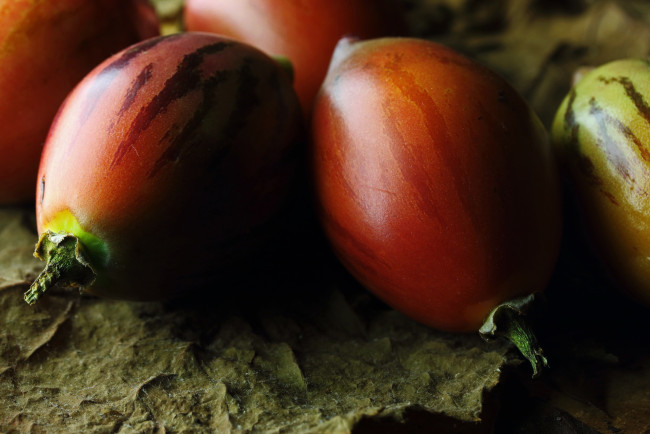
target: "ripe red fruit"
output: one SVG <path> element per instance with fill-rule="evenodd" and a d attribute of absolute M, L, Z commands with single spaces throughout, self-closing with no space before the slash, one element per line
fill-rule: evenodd
<path fill-rule="evenodd" d="M 0 204 L 34 201 L 34 187 L 42 146 L 55 113 L 67 94 L 95 66 L 114 53 L 136 42 L 159 34 L 157 19 L 153 10 L 144 0 L 66 0 L 40 1 L 5 1 L 0 4 L 0 89 L 0 153 Z"/>
<path fill-rule="evenodd" d="M 294 85 L 306 115 L 310 113 L 313 100 L 325 76 L 331 55 L 339 39 L 347 35 L 365 38 L 400 34 L 405 28 L 400 10 L 394 0 L 312 0 L 308 1 L 286 0 L 280 3 L 270 0 L 185 0 L 184 20 L 187 31 L 207 31 L 233 37 L 258 47 L 271 55 L 287 57 L 292 63 L 295 73 Z"/>
<path fill-rule="evenodd" d="M 561 220 L 559 180 L 543 125 L 516 92 L 496 74 L 446 47 L 422 40 L 389 38 L 358 42 L 343 39 L 335 52 L 333 62 L 314 107 L 312 128 L 314 180 L 320 218 L 332 246 L 344 265 L 361 283 L 394 308 L 427 325 L 447 331 L 465 332 L 478 330 L 493 308 L 510 299 L 545 289 L 554 266 L 559 248 Z"/>
<path fill-rule="evenodd" d="M 256 48 L 214 35 L 186 33 L 146 40 L 119 53 L 95 68 L 70 94 L 56 118 L 46 143 L 38 176 L 36 213 L 40 240 L 36 253 L 49 262 L 46 269 L 25 296 L 30 303 L 56 281 L 80 285 L 91 293 L 107 297 L 139 300 L 167 298 L 204 284 L 237 261 L 281 207 L 289 189 L 296 162 L 296 146 L 302 135 L 300 106 L 287 74 L 277 63 Z"/>

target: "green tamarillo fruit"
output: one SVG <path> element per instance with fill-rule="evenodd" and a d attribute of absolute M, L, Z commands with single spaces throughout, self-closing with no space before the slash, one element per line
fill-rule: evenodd
<path fill-rule="evenodd" d="M 586 232 L 613 278 L 625 292 L 650 305 L 650 61 L 641 59 L 621 59 L 592 69 L 575 84 L 560 106 L 553 123 L 552 138 L 569 183 L 580 208 Z"/>
<path fill-rule="evenodd" d="M 45 269 L 24 297 L 30 304 L 56 282 L 79 287 L 92 294 L 113 298 L 141 300 L 164 299 L 210 283 L 212 289 L 220 273 L 241 259 L 269 228 L 268 224 L 282 209 L 290 192 L 304 134 L 300 105 L 289 76 L 278 62 L 254 47 L 212 34 L 186 33 L 146 40 L 112 56 L 91 72 L 68 97 L 57 116 L 46 141 L 37 180 L 36 216 L 40 238 L 35 254 L 48 262 Z"/>

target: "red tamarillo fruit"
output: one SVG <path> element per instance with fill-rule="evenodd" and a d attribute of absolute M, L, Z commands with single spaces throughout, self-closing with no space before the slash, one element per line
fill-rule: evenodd
<path fill-rule="evenodd" d="M 448 331 L 463 332 L 475 331 L 503 315 L 493 309 L 503 305 L 511 320 L 517 322 L 524 307 L 511 301 L 545 289 L 555 264 L 559 248 L 561 222 L 559 181 L 547 137 L 541 122 L 512 87 L 494 73 L 450 49 L 428 41 L 404 38 L 388 38 L 365 41 L 342 40 L 337 48 L 327 76 L 314 106 L 312 129 L 313 152 L 312 163 L 320 219 L 333 248 L 347 269 L 366 287 L 396 309 L 429 326 Z M 537 370 L 545 362 L 530 335 L 513 337 Z"/>
<path fill-rule="evenodd" d="M 284 0 L 280 2 L 272 0 L 186 0 L 184 6 L 184 21 L 187 31 L 207 31 L 232 37 L 253 45 L 274 56 L 284 56 L 292 62 L 295 76 L 294 85 L 306 115 L 310 113 L 314 98 L 325 76 L 334 47 L 341 37 L 350 35 L 362 38 L 368 38 L 401 34 L 406 28 L 397 0 Z"/>
<path fill-rule="evenodd" d="M 0 1 L 0 146 L 0 204 L 25 203 L 34 201 L 34 185 L 41 152 L 48 130 L 58 108 L 68 93 L 94 67 L 114 53 L 136 42 L 159 34 L 157 17 L 147 1 L 135 0 L 10 0 Z"/>
<path fill-rule="evenodd" d="M 105 297 L 140 300 L 163 299 L 205 284 L 217 285 L 215 277 L 236 262 L 282 206 L 292 182 L 298 146 L 303 134 L 300 106 L 287 74 L 275 61 L 254 47 L 210 34 L 187 33 L 151 39 L 135 45 L 111 57 L 91 72 L 66 99 L 50 131 L 39 169 L 36 210 L 40 239 L 35 253 L 47 262 L 46 268 L 26 294 L 29 304 L 55 282 L 81 286 L 85 291 Z"/>

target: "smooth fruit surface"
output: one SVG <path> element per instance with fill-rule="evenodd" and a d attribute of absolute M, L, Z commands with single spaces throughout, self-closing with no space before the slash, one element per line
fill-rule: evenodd
<path fill-rule="evenodd" d="M 285 56 L 292 62 L 295 73 L 294 84 L 305 113 L 309 113 L 315 96 L 325 76 L 331 55 L 339 38 L 350 35 L 365 38 L 399 34 L 404 27 L 401 11 L 394 0 L 285 0 L 281 2 L 269 0 L 186 0 L 184 8 L 184 20 L 186 29 L 192 31 L 207 31 L 229 36 L 251 44 L 274 56 Z"/>
<path fill-rule="evenodd" d="M 0 1 L 0 126 L 0 204 L 34 201 L 34 185 L 42 148 L 50 125 L 58 108 L 68 93 L 89 71 L 112 54 L 140 40 L 158 35 L 158 23 L 153 10 L 146 2 L 134 0 L 35 0 Z"/>
<path fill-rule="evenodd" d="M 650 64 L 644 59 L 624 59 L 605 64 L 589 72 L 571 90 L 559 108 L 553 126 L 553 140 L 569 179 L 573 192 L 582 210 L 581 214 L 589 237 L 615 279 L 625 291 L 650 306 Z"/>
<path fill-rule="evenodd" d="M 114 298 L 139 299 L 166 298 L 196 285 L 218 285 L 219 270 L 225 269 L 244 254 L 259 230 L 280 209 L 289 189 L 296 161 L 297 147 L 303 133 L 300 106 L 287 74 L 275 61 L 253 47 L 211 34 L 187 33 L 150 39 L 120 52 L 97 67 L 71 93 L 58 114 L 46 143 L 39 171 L 36 208 L 39 233 L 65 231 L 78 237 L 98 277 L 88 292 Z"/>
<path fill-rule="evenodd" d="M 446 47 L 420 39 L 386 38 L 367 41 L 341 40 L 326 79 L 314 107 L 312 130 L 314 180 L 321 221 L 338 257 L 359 281 L 390 305 L 424 324 L 450 331 L 477 331 L 492 309 L 505 300 L 544 289 L 556 262 L 561 229 L 559 178 L 543 126 L 519 95 L 499 76 Z"/>

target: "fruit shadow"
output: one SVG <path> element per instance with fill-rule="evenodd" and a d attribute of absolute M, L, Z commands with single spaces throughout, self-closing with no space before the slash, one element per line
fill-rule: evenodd
<path fill-rule="evenodd" d="M 247 255 L 245 260 L 224 270 L 204 287 L 185 296 L 162 303 L 165 313 L 179 316 L 185 319 L 183 328 L 176 332 L 185 338 L 192 337 L 201 344 L 207 344 L 223 325 L 234 318 L 240 319 L 257 334 L 267 339 L 274 340 L 273 332 L 269 332 L 269 323 L 282 323 L 291 322 L 316 328 L 325 333 L 329 333 L 360 336 L 364 334 L 365 324 L 378 313 L 390 310 L 387 306 L 373 296 L 354 280 L 338 261 L 324 236 L 310 203 L 306 200 L 296 203 L 272 223 L 270 234 L 261 247 Z"/>

